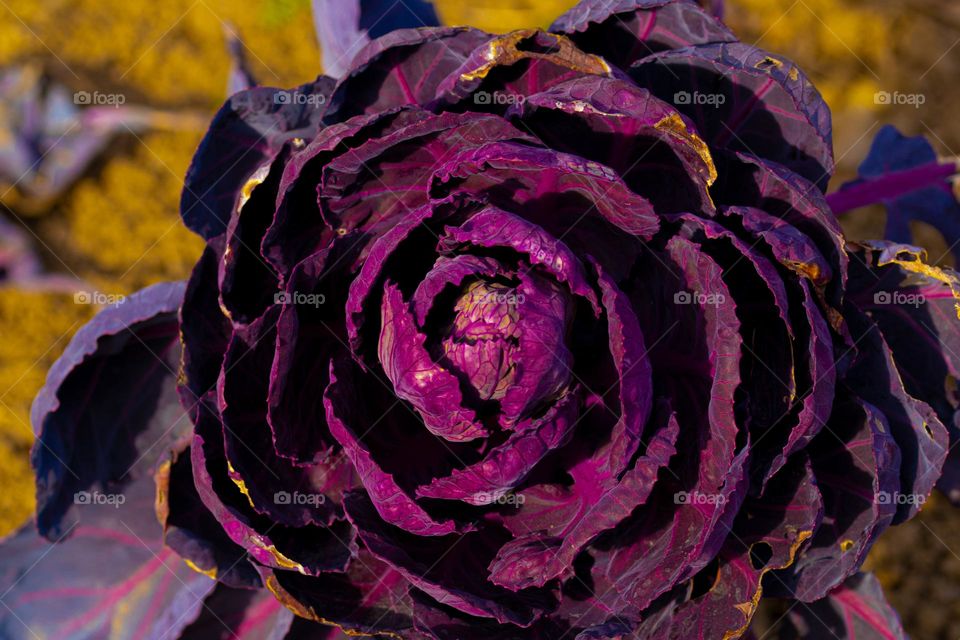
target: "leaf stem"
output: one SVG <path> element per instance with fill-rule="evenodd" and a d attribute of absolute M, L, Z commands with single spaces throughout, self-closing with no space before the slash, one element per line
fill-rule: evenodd
<path fill-rule="evenodd" d="M 948 161 L 937 161 L 906 170 L 894 171 L 885 174 L 856 181 L 845 186 L 827 196 L 827 201 L 833 212 L 837 215 L 868 205 L 891 201 L 915 191 L 931 187 L 941 187 L 946 190 L 952 190 L 947 180 L 958 173 L 958 163 L 954 160 Z"/>

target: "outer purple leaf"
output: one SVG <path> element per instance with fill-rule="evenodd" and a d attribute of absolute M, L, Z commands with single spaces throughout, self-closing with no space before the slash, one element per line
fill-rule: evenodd
<path fill-rule="evenodd" d="M 646 89 L 636 87 L 631 81 L 599 76 L 582 76 L 532 95 L 509 111 L 508 115 L 523 123 L 524 129 L 532 131 L 552 148 L 582 156 L 608 167 L 637 193 L 651 201 L 659 213 L 695 211 L 711 216 L 714 208 L 707 190 L 717 176 L 711 153 L 693 125 L 672 106 L 651 95 Z M 634 215 L 647 213 L 642 210 Z"/>
<path fill-rule="evenodd" d="M 219 583 L 205 601 L 205 606 L 198 617 L 178 636 L 176 640 L 279 640 L 289 638 L 296 617 L 265 589 L 256 591 L 230 588 Z M 320 640 L 328 639 L 332 628 L 320 626 L 308 621 L 302 621 L 312 625 L 315 637 Z"/>
<path fill-rule="evenodd" d="M 373 506 L 362 492 L 348 494 L 344 506 L 351 521 L 358 529 L 365 546 L 373 554 L 391 566 L 415 587 L 442 603 L 453 607 L 469 615 L 494 619 L 501 623 L 528 627 L 551 606 L 550 598 L 541 592 L 533 591 L 523 594 L 516 594 L 487 582 L 485 569 L 499 545 L 505 541 L 505 536 L 496 529 L 438 538 L 425 538 L 414 536 L 381 521 Z"/>
<path fill-rule="evenodd" d="M 584 75 L 626 78 L 622 71 L 612 68 L 603 58 L 581 51 L 567 37 L 532 29 L 516 31 L 493 39 L 473 51 L 461 66 L 448 75 L 436 88 L 436 100 L 430 104 L 432 108 L 446 109 L 456 104 L 472 111 L 491 111 L 503 114 L 507 105 L 519 100 L 518 96 L 527 96 Z"/>
<path fill-rule="evenodd" d="M 158 458 L 177 437 L 189 431 L 190 425 L 176 398 L 176 372 L 179 365 L 179 337 L 176 313 L 184 294 L 184 283 L 165 283 L 144 289 L 119 304 L 105 309 L 75 335 L 63 354 L 50 369 L 46 383 L 37 395 L 30 413 L 37 437 L 31 457 L 36 474 L 37 498 L 37 524 L 42 535 L 56 539 L 78 522 L 79 513 L 73 496 L 80 491 L 121 492 L 123 487 L 149 471 Z"/>
<path fill-rule="evenodd" d="M 403 105 L 425 105 L 433 99 L 436 88 L 443 79 L 461 65 L 470 53 L 491 38 L 489 34 L 467 27 L 440 27 L 427 29 L 399 28 L 368 44 L 359 51 L 337 86 L 332 97 L 327 122 L 341 121 L 358 114 L 376 112 Z M 316 0 L 333 6 L 337 0 Z M 344 8 L 337 3 L 336 13 L 342 14 Z"/>
<path fill-rule="evenodd" d="M 244 201 L 246 193 L 257 181 L 256 169 L 273 161 L 286 144 L 296 139 L 309 140 L 316 135 L 326 102 L 334 81 L 323 77 L 315 81 L 287 91 L 259 87 L 235 94 L 228 99 L 215 116 L 188 169 L 180 205 L 181 216 L 186 226 L 208 240 L 224 232 L 233 213 Z"/>
<path fill-rule="evenodd" d="M 763 481 L 769 480 L 786 462 L 790 456 L 806 447 L 823 427 L 831 412 L 834 400 L 836 377 L 833 345 L 829 327 L 818 308 L 809 284 L 801 280 L 806 321 L 810 328 L 808 336 L 806 358 L 798 358 L 805 366 L 805 374 L 809 376 L 810 384 L 800 402 L 800 411 L 796 420 L 789 432 L 782 450 L 770 463 Z"/>
<path fill-rule="evenodd" d="M 838 640 L 907 640 L 907 636 L 896 612 L 885 599 L 880 583 L 872 573 L 857 573 L 821 600 L 808 604 L 801 603 L 791 608 L 788 627 L 782 632 L 784 640 L 796 640 L 818 638 L 832 638 Z"/>
<path fill-rule="evenodd" d="M 805 602 L 811 602 L 823 597 L 847 577 L 856 573 L 879 534 L 890 525 L 896 513 L 899 484 L 900 454 L 885 417 L 877 409 L 857 398 L 847 398 L 839 401 L 827 426 L 807 449 L 811 459 L 816 482 L 824 499 L 824 517 L 809 546 L 793 566 L 785 572 L 777 572 L 768 577 L 764 585 L 774 596 L 783 594 Z"/>
<path fill-rule="evenodd" d="M 787 567 L 793 563 L 800 550 L 810 539 L 820 523 L 824 506 L 812 472 L 804 457 L 796 459 L 768 485 L 760 497 L 747 499 L 742 506 L 729 537 L 720 552 L 716 577 L 707 592 L 679 606 L 673 614 L 669 631 L 661 628 L 662 637 L 703 640 L 740 638 L 750 624 L 762 594 L 761 578 L 768 572 Z"/>
<path fill-rule="evenodd" d="M 594 264 L 607 321 L 608 344 L 617 374 L 616 390 L 619 396 L 619 408 L 618 419 L 611 432 L 609 449 L 603 452 L 606 459 L 601 464 L 602 471 L 612 475 L 620 475 L 627 467 L 642 443 L 641 437 L 653 406 L 653 390 L 652 369 L 643 333 L 629 299 L 610 276 L 598 264 Z M 663 459 L 659 463 L 665 463 L 669 455 L 662 449 L 657 452 Z M 649 457 L 651 445 L 644 443 Z"/>
<path fill-rule="evenodd" d="M 613 610 L 620 611 L 626 607 L 643 608 L 677 584 L 702 569 L 719 550 L 746 491 L 746 468 L 749 444 L 737 450 L 738 427 L 732 399 L 740 381 L 741 339 L 732 294 L 723 280 L 723 268 L 691 242 L 678 236 L 669 240 L 665 257 L 671 266 L 656 262 L 652 256 L 642 264 L 652 275 L 635 294 L 640 299 L 652 299 L 669 308 L 668 320 L 658 316 L 657 304 L 638 309 L 645 336 L 665 336 L 652 354 L 654 370 L 675 368 L 670 377 L 671 404 L 677 411 L 681 431 L 680 442 L 698 442 L 699 454 L 692 455 L 691 447 L 678 447 L 685 455 L 677 457 L 648 503 L 619 528 L 612 545 L 592 551 L 597 563 L 590 575 L 598 582 L 608 581 L 615 586 L 610 594 L 595 590 L 594 595 Z M 682 286 L 714 297 L 691 305 L 670 304 Z M 679 492 L 707 497 L 688 501 L 677 499 Z M 687 359 L 704 364 L 689 372 Z M 707 354 L 697 354 L 702 347 Z"/>
<path fill-rule="evenodd" d="M 324 165 L 348 149 L 359 144 L 368 137 L 381 137 L 410 123 L 416 113 L 412 110 L 395 110 L 355 118 L 324 128 L 304 147 L 292 155 L 284 165 L 274 209 L 274 217 L 263 238 L 261 245 L 262 254 L 281 276 L 290 273 L 296 264 L 305 258 L 331 245 L 339 234 L 323 219 L 318 205 L 316 189 Z"/>
<path fill-rule="evenodd" d="M 950 430 L 950 455 L 938 486 L 956 503 L 960 503 L 960 433 L 954 419 L 960 402 L 950 383 L 951 379 L 960 378 L 960 323 L 957 316 L 960 297 L 960 280 L 952 270 L 933 267 L 924 263 L 924 252 L 915 247 L 885 243 L 872 243 L 858 248 L 853 257 L 851 275 L 851 297 L 855 305 L 868 313 L 880 328 L 893 356 L 907 393 L 933 407 L 942 423 Z"/>
<path fill-rule="evenodd" d="M 672 103 L 692 120 L 711 147 L 751 153 L 785 166 L 816 184 L 824 191 L 834 168 L 830 111 L 820 95 L 803 73 L 790 61 L 741 43 L 728 43 L 694 47 L 655 55 L 636 63 L 630 73 L 640 86 L 647 88 L 660 98 Z"/>
<path fill-rule="evenodd" d="M 0 636 L 14 640 L 43 637 L 67 640 L 90 640 L 107 637 L 175 637 L 197 617 L 216 582 L 193 571 L 171 550 L 164 547 L 160 527 L 153 516 L 153 482 L 151 476 L 143 476 L 127 486 L 124 493 L 87 493 L 88 501 L 81 506 L 80 524 L 71 526 L 53 543 L 41 538 L 28 526 L 4 541 L 0 555 L 0 584 L 4 607 L 0 616 Z"/>
<path fill-rule="evenodd" d="M 637 60 L 661 51 L 717 42 L 736 42 L 736 37 L 719 21 L 688 0 L 582 0 L 577 5 L 555 21 L 549 30 L 569 35 L 581 49 L 601 55 L 624 70 Z"/>
<path fill-rule="evenodd" d="M 239 486 L 231 482 L 227 460 L 224 453 L 222 428 L 218 416 L 204 403 L 198 416 L 190 448 L 191 466 L 198 495 L 232 541 L 245 549 L 250 557 L 262 566 L 283 569 L 292 569 L 304 574 L 317 575 L 329 570 L 343 570 L 356 548 L 349 528 L 335 522 L 331 527 L 306 527 L 294 529 L 258 516 Z"/>
<path fill-rule="evenodd" d="M 341 2 L 330 0 L 312 0 L 314 23 L 319 43 L 322 49 L 324 67 L 331 77 L 339 77 L 350 68 L 357 51 L 372 38 L 377 38 L 401 29 L 439 26 L 439 22 L 430 0 L 407 0 L 402 4 L 385 0 L 348 0 Z"/>
<path fill-rule="evenodd" d="M 156 517 L 163 527 L 163 542 L 191 564 L 192 568 L 232 587 L 256 589 L 262 586 L 262 581 L 251 563 L 246 559 L 244 549 L 231 541 L 219 523 L 201 501 L 195 485 L 188 440 L 184 440 L 160 465 L 155 477 L 157 487 L 156 506 Z"/>
<path fill-rule="evenodd" d="M 284 162 L 288 154 L 282 151 L 273 163 L 260 166 L 245 186 L 244 194 L 237 208 L 231 215 L 223 239 L 224 247 L 220 249 L 218 240 L 207 243 L 218 250 L 217 281 L 220 312 L 226 315 L 233 324 L 248 324 L 264 313 L 267 307 L 275 301 L 274 295 L 278 287 L 278 276 L 260 253 L 260 242 L 273 217 L 273 205 L 276 197 Z"/>
<path fill-rule="evenodd" d="M 859 178 L 842 186 L 839 191 L 831 194 L 831 203 L 846 211 L 850 205 L 840 203 L 840 199 L 855 191 L 866 189 L 872 192 L 865 204 L 875 202 L 880 194 L 887 211 L 885 239 L 897 243 L 911 243 L 913 239 L 910 223 L 916 221 L 931 225 L 942 234 L 947 246 L 951 248 L 956 258 L 960 259 L 960 205 L 947 178 L 958 170 L 955 163 L 939 164 L 938 157 L 932 145 L 922 136 L 906 137 L 891 125 L 886 125 L 877 133 L 870 150 L 858 169 Z M 926 167 L 931 167 L 939 178 L 931 185 L 910 191 L 909 186 L 922 186 L 918 181 L 907 179 L 903 189 L 891 190 L 890 195 L 883 194 L 884 186 L 894 177 L 888 174 Z"/>
<path fill-rule="evenodd" d="M 915 515 L 928 498 L 940 475 L 949 448 L 949 435 L 930 405 L 909 395 L 905 390 L 892 354 L 877 326 L 866 319 L 848 311 L 847 317 L 851 319 L 851 328 L 858 341 L 859 351 L 846 377 L 846 384 L 863 399 L 871 403 L 885 415 L 901 455 L 899 490 L 897 495 L 895 525 L 905 521 Z"/>
<path fill-rule="evenodd" d="M 305 632 L 301 624 L 305 619 L 341 627 L 344 632 L 334 634 L 330 640 L 347 640 L 346 636 L 376 636 L 380 634 L 405 640 L 420 640 L 409 631 L 412 626 L 412 604 L 409 592 L 409 584 L 401 574 L 365 549 L 361 549 L 345 573 L 330 573 L 315 577 L 307 577 L 291 571 L 276 571 L 265 579 L 267 587 L 281 603 L 295 613 L 297 617 L 286 640 L 314 640 L 315 636 Z"/>
<path fill-rule="evenodd" d="M 426 638 L 434 640 L 488 640 L 492 638 L 501 638 L 507 640 L 551 640 L 564 637 L 565 628 L 549 618 L 542 618 L 532 625 L 522 630 L 498 624 L 495 620 L 466 615 L 454 608 L 440 603 L 436 600 L 418 591 L 413 591 L 413 597 L 416 629 Z"/>
<path fill-rule="evenodd" d="M 839 309 L 846 284 L 849 259 L 842 229 L 819 188 L 811 182 L 781 165 L 743 152 L 715 154 L 719 167 L 719 177 L 711 192 L 718 205 L 754 207 L 790 224 L 816 243 L 822 256 L 828 259 L 835 277 L 828 289 L 827 302 L 834 309 Z M 828 318 L 838 333 L 843 333 L 840 311 L 834 311 Z"/>
<path fill-rule="evenodd" d="M 274 353 L 278 308 L 274 307 L 267 314 L 243 330 L 238 329 L 233 335 L 224 358 L 217 393 L 223 428 L 223 437 L 230 479 L 240 488 L 257 512 L 267 516 L 274 522 L 293 527 L 329 524 L 338 512 L 337 503 L 343 490 L 337 470 L 340 461 L 334 456 L 318 456 L 318 461 L 298 466 L 276 454 L 266 418 L 268 385 Z M 317 499 L 298 501 L 277 501 L 277 491 L 297 492 Z M 325 451 L 334 443 L 328 441 L 316 442 L 318 449 Z"/>
<path fill-rule="evenodd" d="M 219 237 L 210 241 L 194 268 L 188 281 L 179 315 L 183 349 L 180 377 L 177 388 L 182 405 L 194 421 L 202 398 L 215 389 L 224 356 L 232 330 L 231 323 L 218 304 L 217 275 L 218 264 L 224 248 L 223 238 Z"/>
<path fill-rule="evenodd" d="M 798 337 L 791 318 L 791 303 L 786 285 L 774 262 L 765 256 L 757 243 L 742 239 L 717 221 L 687 215 L 681 217 L 685 222 L 683 233 L 702 243 L 702 248 L 722 266 L 724 280 L 729 287 L 732 298 L 715 298 L 720 307 L 737 304 L 743 322 L 740 332 L 743 337 L 743 390 L 748 398 L 751 433 L 758 443 L 768 437 L 770 431 L 793 412 L 792 405 L 796 399 L 798 377 L 792 346 Z M 762 456 L 754 456 L 752 466 L 762 462 Z"/>

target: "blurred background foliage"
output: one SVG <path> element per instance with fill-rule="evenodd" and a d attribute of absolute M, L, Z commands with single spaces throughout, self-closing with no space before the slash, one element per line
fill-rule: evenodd
<path fill-rule="evenodd" d="M 128 293 L 154 282 L 186 277 L 201 249 L 201 242 L 180 225 L 177 210 L 183 177 L 205 122 L 224 100 L 230 64 L 224 37 L 237 34 L 254 75 L 265 85 L 292 86 L 312 79 L 322 69 L 307 0 L 169 0 L 155 4 L 114 0 L 3 0 L 0 4 L 0 71 L 28 65 L 71 90 L 123 94 L 128 105 L 140 105 L 188 116 L 158 121 L 144 130 L 121 130 L 78 182 L 57 197 L 35 207 L 22 184 L 0 184 L 1 216 L 25 229 L 48 270 L 72 276 L 105 293 Z M 833 187 L 853 175 L 881 123 L 894 122 L 908 135 L 927 134 L 945 157 L 958 155 L 950 148 L 960 148 L 960 125 L 955 116 L 957 62 L 960 54 L 960 4 L 944 0 L 727 0 L 725 19 L 744 41 L 793 58 L 811 76 L 833 109 L 839 175 Z M 27 290 L 0 284 L 0 503 L 0 536 L 28 518 L 34 504 L 28 457 L 30 442 L 29 407 L 49 368 L 73 334 L 96 310 L 75 302 L 70 292 Z M 870 560 L 917 638 L 960 637 L 955 604 L 959 597 L 960 558 L 948 546 L 959 521 L 935 503 L 918 520 L 889 532 Z M 494 32 L 548 24 L 576 0 L 436 0 L 437 11 L 445 24 L 469 24 Z M 883 231 L 882 209 L 853 213 L 842 221 L 852 238 L 878 237 Z M 921 107 L 876 104 L 875 93 L 881 91 L 922 92 L 927 100 Z M 944 245 L 934 233 L 921 233 L 934 260 L 949 262 Z M 12 133 L 1 125 L 12 116 L 0 102 L 0 144 Z"/>

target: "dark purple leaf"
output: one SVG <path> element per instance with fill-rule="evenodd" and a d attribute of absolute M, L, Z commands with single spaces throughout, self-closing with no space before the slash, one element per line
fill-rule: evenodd
<path fill-rule="evenodd" d="M 773 595 L 785 595 L 809 603 L 823 597 L 847 577 L 856 573 L 879 534 L 891 524 L 896 513 L 899 484 L 900 454 L 886 418 L 877 409 L 857 398 L 844 398 L 839 401 L 827 425 L 807 449 L 811 460 L 816 483 L 823 497 L 824 511 L 822 524 L 814 534 L 809 546 L 790 569 L 776 572 L 767 577 L 764 586 Z"/>
<path fill-rule="evenodd" d="M 340 77 L 352 67 L 351 63 L 359 50 L 373 38 L 377 38 L 400 29 L 430 27 L 440 25 L 430 0 L 406 0 L 399 2 L 388 0 L 312 0 L 313 19 L 318 41 L 322 49 L 322 60 L 326 73 L 335 78 Z"/>
<path fill-rule="evenodd" d="M 911 222 L 922 222 L 931 226 L 941 233 L 948 246 L 960 260 L 960 206 L 948 178 L 957 173 L 957 162 L 940 161 L 932 145 L 922 136 L 906 137 L 891 125 L 885 125 L 875 136 L 870 151 L 858 169 L 858 179 L 848 182 L 827 198 L 837 214 L 862 206 L 879 202 L 885 205 L 887 212 L 885 239 L 897 243 L 913 243 Z"/>
<path fill-rule="evenodd" d="M 739 638 L 750 624 L 762 594 L 761 580 L 766 573 L 790 566 L 795 560 L 801 548 L 810 540 L 823 515 L 823 502 L 812 473 L 804 458 L 797 458 L 769 484 L 759 498 L 748 498 L 742 506 L 729 537 L 718 557 L 717 576 L 712 581 L 707 592 L 679 605 L 673 614 L 669 631 L 661 627 L 660 632 L 674 638 L 704 640 Z"/>
<path fill-rule="evenodd" d="M 242 548 L 231 541 L 220 524 L 206 508 L 200 498 L 195 485 L 188 439 L 181 447 L 177 447 L 159 467 L 155 478 L 157 486 L 156 515 L 163 528 L 163 542 L 191 564 L 192 568 L 226 585 L 239 588 L 256 589 L 262 586 L 261 579 L 252 565 L 247 559 Z"/>
<path fill-rule="evenodd" d="M 344 76 L 340 80 L 332 96 L 327 122 L 340 122 L 359 114 L 369 114 L 405 105 L 426 105 L 432 100 L 437 86 L 449 74 L 460 67 L 471 53 L 492 37 L 488 34 L 468 27 L 439 27 L 427 29 L 398 29 L 368 44 L 359 50 L 350 67 L 343 69 Z M 343 11 L 338 4 L 337 13 Z M 332 4 L 337 0 L 328 0 Z"/>
<path fill-rule="evenodd" d="M 180 204 L 180 213 L 186 226 L 208 240 L 225 232 L 231 217 L 250 195 L 250 191 L 266 177 L 267 168 L 288 143 L 295 147 L 315 138 L 333 83 L 331 79 L 322 77 L 315 81 L 286 91 L 273 88 L 258 87 L 232 95 L 216 114 L 188 169 Z"/>
<path fill-rule="evenodd" d="M 422 536 L 440 536 L 450 534 L 457 530 L 456 523 L 449 521 L 439 522 L 435 520 L 402 489 L 391 475 L 379 467 L 365 447 L 362 439 L 366 431 L 357 432 L 340 417 L 349 414 L 349 409 L 342 406 L 344 393 L 340 388 L 346 383 L 338 381 L 333 361 L 330 365 L 330 384 L 324 393 L 324 400 L 327 421 L 332 435 L 342 446 L 345 454 L 350 460 L 368 493 L 370 501 L 385 521 Z M 374 424 L 359 427 L 365 430 L 376 428 Z"/>
<path fill-rule="evenodd" d="M 351 521 L 359 530 L 361 539 L 368 550 L 400 573 L 410 584 L 441 602 L 469 615 L 494 619 L 501 623 L 528 626 L 552 606 L 548 595 L 535 590 L 525 593 L 516 594 L 489 583 L 486 579 L 486 567 L 506 536 L 495 530 L 447 536 L 426 538 L 415 536 L 382 521 L 368 498 L 361 492 L 349 494 L 345 500 L 345 508 Z"/>
<path fill-rule="evenodd" d="M 184 283 L 165 283 L 149 287 L 102 311 L 75 335 L 63 354 L 50 369 L 46 382 L 33 403 L 30 416 L 37 436 L 31 455 L 36 474 L 38 529 L 50 539 L 58 538 L 78 522 L 79 513 L 73 496 L 80 491 L 122 492 L 123 486 L 151 471 L 155 462 L 178 437 L 188 432 L 190 424 L 176 397 L 176 376 L 180 356 L 177 312 L 184 294 Z"/>
<path fill-rule="evenodd" d="M 939 419 L 928 422 L 931 433 L 940 438 L 940 422 L 950 432 L 950 453 L 938 485 L 954 502 L 960 503 L 960 433 L 955 418 L 960 402 L 952 382 L 960 377 L 960 334 L 958 330 L 958 301 L 960 297 L 960 280 L 952 270 L 925 265 L 925 253 L 919 248 L 882 242 L 856 246 L 851 263 L 850 297 L 854 305 L 868 314 L 879 328 L 895 362 L 896 382 L 912 397 L 908 404 L 930 405 Z M 919 431 L 915 441 L 924 442 L 927 436 Z M 927 474 L 935 472 L 928 468 L 917 471 Z"/>
<path fill-rule="evenodd" d="M 504 112 L 508 106 L 520 101 L 520 97 L 544 91 L 555 85 L 586 75 L 626 78 L 622 71 L 613 68 L 601 57 L 580 51 L 567 37 L 528 28 L 497 37 L 473 50 L 464 62 L 437 85 L 435 99 L 429 106 L 446 110 L 455 106 L 457 110 Z"/>
<path fill-rule="evenodd" d="M 830 111 L 813 85 L 792 62 L 740 42 L 700 46 L 658 54 L 642 60 L 633 66 L 630 74 L 640 86 L 648 89 L 658 97 L 674 105 L 694 122 L 699 132 L 712 148 L 745 152 L 781 164 L 816 184 L 824 191 L 834 168 Z"/>
<path fill-rule="evenodd" d="M 11 640 L 24 640 L 42 637 L 70 640 L 90 640 L 107 637 L 175 637 L 200 615 L 205 600 L 216 584 L 213 580 L 192 570 L 171 550 L 163 545 L 161 528 L 153 516 L 154 486 L 152 477 L 145 475 L 115 493 L 96 491 L 81 494 L 79 523 L 70 526 L 52 543 L 37 535 L 32 526 L 28 525 L 4 541 L 0 555 L 0 588 L 5 606 L 0 613 L 0 635 Z"/>
<path fill-rule="evenodd" d="M 705 44 L 736 41 L 736 37 L 718 20 L 709 15 L 689 0 L 583 0 L 553 23 L 551 31 L 567 34 L 581 49 L 600 55 L 620 68 L 627 69 L 633 62 L 658 52 Z"/>
<path fill-rule="evenodd" d="M 718 176 L 710 152 L 693 125 L 674 108 L 628 80 L 595 76 L 582 76 L 531 95 L 507 114 L 522 123 L 524 128 L 533 132 L 552 148 L 581 156 L 600 163 L 604 174 L 610 169 L 637 193 L 649 200 L 661 214 L 694 211 L 712 215 L 714 207 L 707 190 Z"/>
<path fill-rule="evenodd" d="M 791 609 L 787 627 L 783 631 L 783 640 L 795 640 L 821 638 L 831 638 L 835 640 L 907 640 L 907 636 L 896 612 L 885 599 L 880 583 L 874 575 L 869 573 L 857 573 L 822 599 L 812 603 L 800 603 Z"/>

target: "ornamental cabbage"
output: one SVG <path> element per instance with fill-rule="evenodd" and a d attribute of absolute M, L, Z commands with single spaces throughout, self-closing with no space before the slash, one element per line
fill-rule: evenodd
<path fill-rule="evenodd" d="M 858 571 L 879 533 L 914 516 L 936 486 L 957 497 L 955 461 L 947 461 L 958 398 L 944 383 L 960 374 L 957 308 L 960 281 L 907 244 L 847 242 L 824 194 L 834 168 L 829 110 L 808 78 L 788 60 L 740 42 L 718 19 L 688 0 L 584 0 L 550 27 L 493 35 L 465 27 L 397 28 L 372 39 L 330 77 L 288 90 L 252 86 L 231 96 L 214 118 L 186 176 L 181 217 L 207 244 L 188 282 L 157 285 L 105 310 L 72 341 L 34 404 L 39 531 L 58 545 L 41 545 L 25 531 L 9 542 L 3 569 L 11 577 L 47 552 L 56 556 L 58 586 L 98 588 L 52 614 L 43 608 L 44 575 L 28 572 L 6 598 L 19 618 L 55 637 L 106 637 L 110 621 L 134 638 L 136 629 L 202 637 L 328 637 L 336 626 L 352 635 L 447 639 L 737 638 L 746 633 L 762 596 L 788 597 L 799 607 L 791 625 L 801 637 L 904 637 L 874 578 Z M 148 593 L 131 615 L 101 594 Z M 3 618 L 5 637 L 24 637 L 14 618 Z"/>

